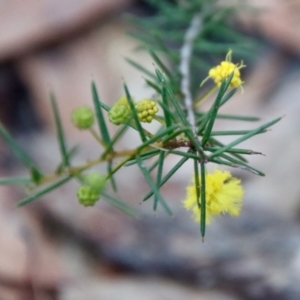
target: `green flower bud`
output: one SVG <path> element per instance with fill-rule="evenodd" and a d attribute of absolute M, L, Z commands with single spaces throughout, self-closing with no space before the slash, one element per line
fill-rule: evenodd
<path fill-rule="evenodd" d="M 131 116 L 131 112 L 130 107 L 125 96 L 123 96 L 118 99 L 118 100 L 111 108 L 108 113 L 109 119 L 113 124 L 118 125 L 126 123 L 130 118 Z"/>
<path fill-rule="evenodd" d="M 77 192 L 77 195 L 79 203 L 86 207 L 89 206 L 94 206 L 94 204 L 98 201 L 100 197 L 100 193 L 99 193 L 87 185 L 84 185 L 80 186 Z"/>
<path fill-rule="evenodd" d="M 113 106 L 112 106 L 108 113 L 109 119 L 113 124 L 118 125 L 126 123 L 130 118 L 131 116 L 131 111 L 129 106 L 128 105 L 116 104 Z"/>
<path fill-rule="evenodd" d="M 87 129 L 91 127 L 93 125 L 94 121 L 94 114 L 92 109 L 88 107 L 84 106 L 82 106 L 73 110 L 71 118 L 74 125 L 79 129 Z"/>
<path fill-rule="evenodd" d="M 95 171 L 92 171 L 84 177 L 84 184 L 88 186 L 95 191 L 100 194 L 104 188 L 106 183 L 106 177 L 105 175 Z"/>
<path fill-rule="evenodd" d="M 147 99 L 141 99 L 135 106 L 136 110 L 140 121 L 146 123 L 151 123 L 152 121 L 159 109 L 158 108 L 155 101 Z"/>

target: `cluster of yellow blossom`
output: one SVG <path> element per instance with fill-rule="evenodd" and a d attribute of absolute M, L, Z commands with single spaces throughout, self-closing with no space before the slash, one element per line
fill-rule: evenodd
<path fill-rule="evenodd" d="M 218 215 L 222 213 L 227 213 L 233 216 L 239 215 L 241 209 L 244 192 L 239 179 L 235 178 L 227 171 L 215 170 L 214 172 L 206 175 L 205 179 L 206 185 L 205 184 L 206 204 L 206 223 L 209 224 L 212 216 Z M 187 187 L 187 193 L 186 198 L 183 202 L 184 206 L 187 210 L 192 210 L 194 219 L 196 222 L 200 222 L 201 216 L 201 209 L 198 205 L 196 191 L 195 183 L 193 181 L 192 184 Z M 200 206 L 201 208 L 201 199 L 200 201 Z"/>
<path fill-rule="evenodd" d="M 231 74 L 233 71 L 233 76 L 230 83 L 230 87 L 235 88 L 241 87 L 243 83 L 242 79 L 241 78 L 240 69 L 244 68 L 245 66 L 242 61 L 240 64 L 235 64 L 231 62 L 231 55 L 232 51 L 229 51 L 224 62 L 223 60 L 220 64 L 213 68 L 209 70 L 208 76 L 201 84 L 201 85 L 205 82 L 210 78 L 214 80 L 215 84 L 219 87 L 225 79 L 227 79 Z"/>
<path fill-rule="evenodd" d="M 231 62 L 227 61 L 222 61 L 221 64 L 213 68 L 209 71 L 209 77 L 213 79 L 218 86 L 220 86 L 224 79 L 228 78 L 232 72 L 234 72 L 233 77 L 230 83 L 230 87 L 236 88 L 242 85 L 242 81 L 240 75 L 240 71 L 239 71 L 242 66 L 240 66 L 236 65 Z"/>
<path fill-rule="evenodd" d="M 121 96 L 115 104 L 111 108 L 108 113 L 109 119 L 113 124 L 118 125 L 126 123 L 132 116 L 132 113 L 126 96 Z M 135 108 L 140 121 L 146 123 L 151 123 L 159 109 L 158 108 L 156 102 L 152 100 L 146 99 L 142 99 L 135 104 Z"/>
<path fill-rule="evenodd" d="M 216 170 L 212 173 L 205 174 L 206 224 L 209 224 L 212 216 L 228 213 L 233 216 L 239 215 L 241 209 L 244 192 L 239 179 L 235 178 L 227 171 Z M 229 86 L 233 88 L 241 87 L 243 83 L 241 76 L 240 69 L 246 66 L 243 63 L 235 64 L 231 62 L 231 51 L 229 51 L 225 60 L 213 68 L 209 70 L 208 77 L 203 81 L 201 85 L 208 79 L 212 79 L 218 87 L 233 73 L 233 76 Z M 111 108 L 108 114 L 111 122 L 117 125 L 126 123 L 132 117 L 132 113 L 126 96 L 122 96 Z M 187 193 L 186 198 L 183 202 L 184 206 L 187 210 L 192 210 L 194 219 L 197 223 L 201 221 L 201 199 L 197 200 L 197 193 L 194 180 L 187 188 Z M 158 108 L 155 101 L 147 99 L 142 99 L 134 105 L 140 121 L 150 123 L 158 112 Z"/>
<path fill-rule="evenodd" d="M 153 119 L 158 111 L 158 108 L 155 101 L 147 99 L 142 99 L 142 100 L 138 102 L 135 106 L 140 121 L 143 122 L 147 123 L 151 123 Z"/>

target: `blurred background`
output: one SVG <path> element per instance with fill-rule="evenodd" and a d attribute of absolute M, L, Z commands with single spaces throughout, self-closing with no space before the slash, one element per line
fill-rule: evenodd
<path fill-rule="evenodd" d="M 162 211 L 153 214 L 150 203 L 139 204 L 148 188 L 136 168 L 125 168 L 118 174 L 119 196 L 143 213 L 140 219 L 133 219 L 102 201 L 92 208 L 83 208 L 77 203 L 76 194 L 77 185 L 71 183 L 25 207 L 16 208 L 16 202 L 25 196 L 22 190 L 9 186 L 0 186 L 0 300 L 41 300 L 48 299 L 75 300 L 150 300 L 155 299 L 170 300 L 192 299 L 211 300 L 300 300 L 300 155 L 300 128 L 299 124 L 300 104 L 300 0 L 295 0 L 248 0 L 250 4 L 259 9 L 259 13 L 247 15 L 241 13 L 233 23 L 239 32 L 261 41 L 261 46 L 251 64 L 246 61 L 247 69 L 243 94 L 238 92 L 222 111 L 233 114 L 260 116 L 263 123 L 279 116 L 286 116 L 267 133 L 247 141 L 243 146 L 263 153 L 267 156 L 251 156 L 249 160 L 253 166 L 268 174 L 263 178 L 241 171 L 234 170 L 234 174 L 242 179 L 246 192 L 243 213 L 237 218 L 219 217 L 208 227 L 205 242 L 201 241 L 199 227 L 182 208 L 181 202 L 185 195 L 185 187 L 191 175 L 192 167 L 189 163 L 161 189 L 175 213 L 172 219 Z M 141 74 L 124 61 L 124 57 L 133 58 L 151 69 L 154 61 L 145 53 L 132 51 L 139 44 L 126 34 L 133 28 L 123 15 L 132 14 L 145 18 L 156 13 L 152 7 L 139 0 L 55 0 L 29 1 L 3 0 L 0 5 L 0 120 L 42 168 L 49 173 L 60 158 L 49 100 L 50 90 L 55 93 L 70 146 L 81 143 L 77 161 L 81 162 L 99 155 L 97 145 L 87 133 L 77 131 L 70 122 L 70 113 L 77 106 L 85 104 L 92 106 L 90 86 L 91 80 L 95 80 L 102 101 L 110 105 L 122 94 L 122 81 L 126 81 L 132 93 L 137 99 L 151 96 L 151 92 L 146 88 Z M 0 177 L 23 175 L 26 171 L 0 139 Z M 137 142 L 137 136 L 128 134 L 120 146 L 125 149 Z M 175 156 L 167 160 L 166 168 L 170 168 L 178 161 Z M 223 129 L 232 127 L 232 122 L 224 121 L 217 125 Z M 236 123 L 242 129 L 253 125 Z"/>

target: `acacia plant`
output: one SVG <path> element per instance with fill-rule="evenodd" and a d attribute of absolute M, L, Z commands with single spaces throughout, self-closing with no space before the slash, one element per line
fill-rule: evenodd
<path fill-rule="evenodd" d="M 253 40 L 240 34 L 229 24 L 238 7 L 220 7 L 216 1 L 208 0 L 166 1 L 147 0 L 157 11 L 157 15 L 147 18 L 132 18 L 138 30 L 131 34 L 141 42 L 140 50 L 147 51 L 154 61 L 153 70 L 145 69 L 139 61 L 126 60 L 145 76 L 145 84 L 153 88 L 153 98 L 134 101 L 129 88 L 124 82 L 124 93 L 111 108 L 101 100 L 95 82 L 91 83 L 93 106 L 75 108 L 71 117 L 74 124 L 78 129 L 90 131 L 99 144 L 101 154 L 83 164 L 75 165 L 72 160 L 76 149 L 67 147 L 63 124 L 55 97 L 51 95 L 51 100 L 61 157 L 52 173 L 46 174 L 42 171 L 17 143 L 4 127 L 0 125 L 0 133 L 15 154 L 28 170 L 28 178 L 1 178 L 1 184 L 15 184 L 24 186 L 27 194 L 17 205 L 22 206 L 35 200 L 72 180 L 77 180 L 79 184 L 77 195 L 79 202 L 85 206 L 92 206 L 100 199 L 104 199 L 127 213 L 135 215 L 135 211 L 120 199 L 116 198 L 114 192 L 107 192 L 107 185 L 112 185 L 112 191 L 116 191 L 117 185 L 114 175 L 124 166 L 137 165 L 149 187 L 149 191 L 142 201 L 153 199 L 153 210 L 157 209 L 159 204 L 167 213 L 172 214 L 170 207 L 159 190 L 189 159 L 193 161 L 192 180 L 183 203 L 186 208 L 192 210 L 195 221 L 200 222 L 201 237 L 204 238 L 206 225 L 215 214 L 228 213 L 234 216 L 238 215 L 241 209 L 244 192 L 239 179 L 232 177 L 229 171 L 217 169 L 212 173 L 206 172 L 206 166 L 212 163 L 231 168 L 239 168 L 260 176 L 265 176 L 262 172 L 249 165 L 245 156 L 262 153 L 239 146 L 242 142 L 266 131 L 266 129 L 278 122 L 280 117 L 248 130 L 235 130 L 218 131 L 214 130 L 214 122 L 220 118 L 238 122 L 249 122 L 259 121 L 258 117 L 234 115 L 220 114 L 220 109 L 233 97 L 237 90 L 243 91 L 242 86 L 244 82 L 241 73 L 245 67 L 244 62 L 234 63 L 232 55 L 250 59 L 256 45 Z M 141 140 L 137 147 L 125 150 L 118 150 L 117 143 L 127 130 L 137 131 Z M 167 174 L 163 173 L 164 162 L 171 154 L 182 157 Z M 160 126 L 156 131 L 150 132 L 143 127 L 143 123 L 159 122 Z M 107 164 L 107 174 L 89 170 L 99 164 Z M 110 122 L 120 127 L 113 136 L 108 130 L 106 113 Z M 214 98 L 209 109 L 204 111 L 201 104 L 212 94 Z M 218 136 L 233 136 L 231 143 L 224 144 L 219 141 Z M 146 163 L 151 158 L 152 164 Z"/>

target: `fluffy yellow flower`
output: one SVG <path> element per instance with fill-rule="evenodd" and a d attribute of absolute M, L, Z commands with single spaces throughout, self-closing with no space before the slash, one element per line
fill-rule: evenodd
<path fill-rule="evenodd" d="M 214 80 L 215 84 L 218 86 L 220 86 L 224 80 L 228 78 L 233 71 L 235 73 L 234 74 L 230 83 L 230 87 L 235 88 L 241 87 L 243 83 L 241 79 L 240 69 L 244 67 L 246 67 L 245 66 L 242 61 L 240 64 L 233 64 L 231 61 L 231 52 L 230 50 L 226 56 L 226 60 L 221 62 L 220 64 L 213 68 L 209 70 L 208 77 L 203 81 L 201 85 L 205 82 L 210 78 Z"/>
<path fill-rule="evenodd" d="M 233 71 L 234 73 L 233 77 L 230 83 L 230 87 L 236 88 L 242 85 L 242 81 L 240 77 L 240 74 L 239 67 L 231 62 L 226 61 L 222 61 L 221 64 L 213 68 L 209 71 L 209 77 L 213 79 L 218 86 L 220 86 L 223 80 L 224 80 L 229 77 L 229 76 Z"/>
<path fill-rule="evenodd" d="M 238 216 L 240 212 L 242 205 L 242 200 L 244 193 L 241 183 L 239 179 L 235 178 L 227 171 L 215 170 L 214 172 L 206 175 L 206 223 L 209 224 L 211 219 L 211 216 L 218 215 L 222 213 L 227 213 L 233 216 Z M 195 183 L 193 181 L 192 184 L 187 187 L 187 193 L 186 198 L 183 202 L 184 206 L 187 210 L 192 210 L 194 219 L 196 222 L 200 222 L 201 212 L 197 202 Z"/>

